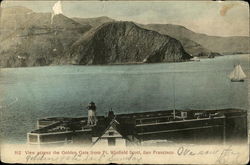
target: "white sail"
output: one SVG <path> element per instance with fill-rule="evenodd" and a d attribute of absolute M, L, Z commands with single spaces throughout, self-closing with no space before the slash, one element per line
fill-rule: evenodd
<path fill-rule="evenodd" d="M 236 65 L 238 66 L 235 66 L 234 70 L 230 73 L 229 78 L 232 80 L 236 81 L 240 81 L 246 78 L 246 76 L 240 65 Z"/>
<path fill-rule="evenodd" d="M 52 9 L 53 9 L 53 14 L 55 15 L 64 13 L 62 11 L 62 6 L 61 1 L 59 1 L 55 3 Z"/>
<path fill-rule="evenodd" d="M 246 76 L 243 70 L 242 69 L 241 65 L 238 65 L 237 67 L 238 75 L 238 79 L 245 79 L 246 77 Z"/>

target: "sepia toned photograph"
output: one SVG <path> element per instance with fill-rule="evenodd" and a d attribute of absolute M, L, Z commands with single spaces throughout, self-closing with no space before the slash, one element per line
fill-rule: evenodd
<path fill-rule="evenodd" d="M 250 91 L 249 74 L 250 55 L 249 18 L 249 6 L 247 2 L 241 1 L 79 1 L 64 0 L 60 1 L 6 0 L 1 2 L 0 15 L 0 136 L 1 161 L 8 163 L 54 163 L 99 164 L 108 163 L 131 164 L 247 164 L 249 160 L 249 95 Z"/>

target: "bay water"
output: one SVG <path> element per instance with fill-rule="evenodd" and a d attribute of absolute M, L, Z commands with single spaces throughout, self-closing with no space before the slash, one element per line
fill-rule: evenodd
<path fill-rule="evenodd" d="M 38 67 L 16 68 L 0 68 L 0 124 L 1 142 L 14 143 L 26 143 L 26 133 L 31 131 L 36 128 L 36 123 L 37 119 L 47 117 L 74 117 L 87 116 L 86 107 L 91 100 L 97 104 L 97 115 L 106 115 L 111 108 L 116 114 L 123 113 L 141 112 L 174 109 L 198 109 L 202 110 L 209 109 L 237 108 L 244 109 L 248 109 L 248 81 L 232 83 L 228 77 L 229 73 L 233 70 L 235 64 L 240 64 L 249 78 L 249 64 L 250 54 L 243 55 L 233 55 L 218 57 L 211 59 L 203 59 L 199 62 L 165 63 L 149 64 L 123 65 L 89 66 L 54 66 Z"/>

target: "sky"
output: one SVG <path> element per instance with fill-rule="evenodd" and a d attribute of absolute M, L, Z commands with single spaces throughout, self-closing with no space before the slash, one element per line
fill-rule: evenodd
<path fill-rule="evenodd" d="M 212 1 L 150 1 L 138 1 L 134 2 L 130 1 L 62 1 L 62 8 L 64 16 L 73 17 L 81 17 L 85 18 L 105 16 L 118 20 L 124 20 L 145 24 L 155 23 L 166 24 L 173 24 L 182 25 L 191 30 L 200 33 L 216 36 L 249 36 L 249 7 L 246 2 L 234 1 L 222 1 L 218 2 Z M 2 7 L 17 6 L 24 6 L 36 12 L 52 12 L 52 7 L 58 1 L 12 1 L 6 0 L 0 4 Z"/>

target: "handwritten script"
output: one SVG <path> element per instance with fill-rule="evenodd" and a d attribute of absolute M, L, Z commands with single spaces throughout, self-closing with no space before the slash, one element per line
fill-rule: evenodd
<path fill-rule="evenodd" d="M 140 163 L 142 159 L 142 157 L 137 155 L 138 154 L 130 153 L 123 155 L 123 156 L 115 154 L 111 154 L 105 151 L 104 150 L 101 154 L 95 155 L 87 154 L 75 153 L 68 155 L 48 155 L 45 153 L 37 153 L 34 155 L 27 155 L 26 157 L 26 161 L 27 163 L 32 162 L 91 162 L 89 161 L 97 162 L 101 162 L 105 161 L 112 162 L 124 161 L 129 162 L 135 162 Z"/>
<path fill-rule="evenodd" d="M 205 149 L 199 150 L 195 149 L 195 150 L 188 147 L 186 147 L 182 146 L 177 149 L 177 155 L 180 156 L 200 156 L 211 155 L 215 157 L 216 158 L 215 163 L 218 164 L 236 164 L 240 162 L 239 159 L 240 153 L 236 151 L 233 150 L 231 145 L 225 148 L 215 149 Z"/>

